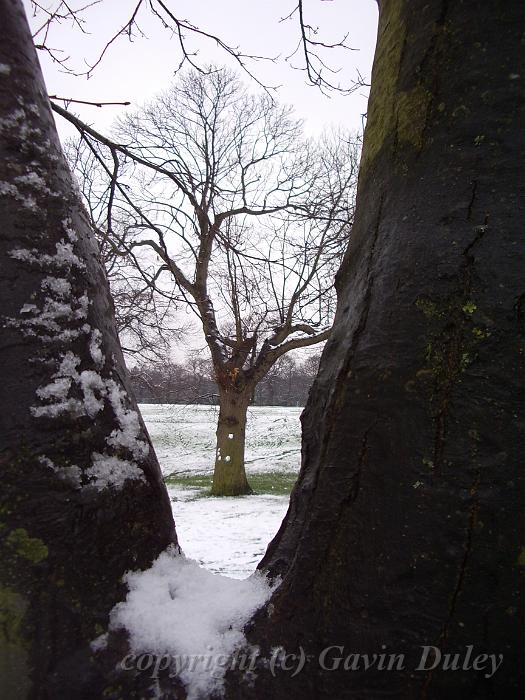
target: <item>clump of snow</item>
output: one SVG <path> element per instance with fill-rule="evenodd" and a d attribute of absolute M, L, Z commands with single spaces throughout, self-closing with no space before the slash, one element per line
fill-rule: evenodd
<path fill-rule="evenodd" d="M 34 171 L 29 172 L 29 173 L 15 177 L 15 182 L 18 184 L 27 186 L 32 188 L 42 193 L 47 194 L 51 194 L 51 190 L 48 188 L 44 179 Z"/>
<path fill-rule="evenodd" d="M 231 457 L 228 455 L 224 457 L 225 461 L 225 462 L 229 462 L 231 461 Z"/>
<path fill-rule="evenodd" d="M 102 634 L 90 643 L 90 647 L 93 652 L 97 652 L 103 650 L 107 648 L 108 637 L 108 633 Z"/>
<path fill-rule="evenodd" d="M 122 459 L 116 456 L 105 453 L 100 453 L 94 452 L 92 455 L 92 465 L 87 469 L 85 473 L 89 480 L 94 481 L 99 489 L 110 487 L 121 488 L 127 480 L 145 480 L 142 470 L 132 461 Z"/>
<path fill-rule="evenodd" d="M 40 398 L 45 399 L 53 398 L 54 399 L 60 399 L 64 400 L 66 398 L 71 386 L 71 377 L 61 377 L 54 380 L 54 381 L 47 385 L 38 389 L 36 393 Z"/>
<path fill-rule="evenodd" d="M 101 350 L 102 335 L 99 329 L 93 329 L 91 335 L 89 344 L 89 348 L 90 354 L 95 364 L 99 369 L 103 367 L 105 361 L 105 357 Z"/>
<path fill-rule="evenodd" d="M 79 381 L 83 394 L 83 401 L 86 412 L 89 417 L 94 418 L 98 413 L 104 409 L 104 397 L 107 393 L 105 383 L 101 376 L 96 371 L 90 370 L 83 370 L 79 376 Z M 96 396 L 95 392 L 99 392 L 99 397 Z"/>
<path fill-rule="evenodd" d="M 48 276 L 42 281 L 41 286 L 43 290 L 49 291 L 53 293 L 57 296 L 61 298 L 69 296 L 71 293 L 71 285 L 67 279 L 62 277 L 56 277 Z"/>
<path fill-rule="evenodd" d="M 36 151 L 41 155 L 48 159 L 52 158 L 54 154 L 49 153 L 53 149 L 56 153 L 56 146 L 51 144 L 49 139 L 42 140 L 42 133 L 40 129 L 32 125 L 35 116 L 38 116 L 39 112 L 37 105 L 32 103 L 26 105 L 20 96 L 17 100 L 21 107 L 17 108 L 6 117 L 0 119 L 0 133 L 8 135 L 16 139 L 22 152 L 26 152 L 29 148 L 32 152 Z"/>
<path fill-rule="evenodd" d="M 61 358 L 60 364 L 55 376 L 77 377 L 77 367 L 80 363 L 80 358 L 71 351 L 67 351 Z"/>
<path fill-rule="evenodd" d="M 0 196 L 7 196 L 18 197 L 19 193 L 17 187 L 11 183 L 0 181 Z"/>
<path fill-rule="evenodd" d="M 72 227 L 72 222 L 70 218 L 65 218 L 62 222 L 63 227 L 66 234 L 71 242 L 73 243 L 77 241 L 78 237 L 76 233 Z"/>
<path fill-rule="evenodd" d="M 42 280 L 41 287 L 45 295 L 40 308 L 34 303 L 24 305 L 20 311 L 21 319 L 7 319 L 7 323 L 12 327 L 19 327 L 24 335 L 33 337 L 38 336 L 41 341 L 47 343 L 65 343 L 73 341 L 84 332 L 84 327 L 64 327 L 87 318 L 90 299 L 85 291 L 78 299 L 72 293 L 71 283 L 64 276 L 75 266 L 84 270 L 84 264 L 75 254 L 71 243 L 63 239 L 56 244 L 56 251 L 55 255 L 41 254 L 35 249 L 30 250 L 19 248 L 11 250 L 9 254 L 12 258 L 28 263 L 48 272 L 52 272 L 58 267 L 63 274 L 59 277 L 50 274 Z M 29 178 L 31 182 L 41 181 L 39 176 L 34 173 Z M 89 333 L 91 328 L 85 324 Z"/>
<path fill-rule="evenodd" d="M 123 388 L 113 380 L 108 380 L 106 383 L 110 402 L 116 417 L 119 423 L 120 429 L 113 431 L 107 441 L 108 445 L 126 447 L 136 459 L 144 458 L 149 452 L 149 445 L 144 441 L 137 439 L 141 429 L 138 413 L 135 411 L 126 407 L 126 403 L 127 395 Z"/>
<path fill-rule="evenodd" d="M 12 129 L 16 129 L 20 130 L 20 134 L 22 138 L 25 138 L 27 131 L 27 126 L 24 124 L 25 120 L 25 113 L 23 109 L 17 108 L 11 114 L 4 118 L 0 119 L 0 131 L 6 131 Z"/>
<path fill-rule="evenodd" d="M 11 72 L 11 68 L 8 64 L 0 63 L 0 75 L 4 76 L 8 76 Z"/>
<path fill-rule="evenodd" d="M 82 470 L 76 465 L 69 465 L 65 467 L 59 467 L 50 459 L 46 456 L 41 456 L 37 459 L 42 465 L 47 467 L 54 471 L 59 477 L 77 488 L 81 488 L 81 482 Z"/>
<path fill-rule="evenodd" d="M 79 300 L 71 299 L 74 306 L 61 299 L 55 299 L 46 295 L 41 309 L 35 304 L 24 304 L 19 313 L 25 317 L 21 320 L 17 319 L 7 319 L 8 325 L 20 328 L 27 335 L 36 336 L 35 330 L 50 331 L 56 334 L 55 339 L 59 338 L 64 340 L 77 337 L 81 332 L 77 329 L 69 329 L 62 326 L 64 321 L 69 322 L 87 318 L 88 298 L 85 294 Z M 42 339 L 53 340 L 52 336 L 43 335 Z"/>
<path fill-rule="evenodd" d="M 234 434 L 230 433 L 229 435 L 228 433 L 228 439 L 230 439 L 230 440 L 234 438 Z"/>
<path fill-rule="evenodd" d="M 242 581 L 211 573 L 178 552 L 177 548 L 172 547 L 160 554 L 149 570 L 129 573 L 124 578 L 130 590 L 126 600 L 115 607 L 111 614 L 111 629 L 125 628 L 129 634 L 131 647 L 135 654 L 146 653 L 179 657 L 201 656 L 206 653 L 213 657 L 229 657 L 246 644 L 243 628 L 259 608 L 265 604 L 274 589 L 261 571 Z M 224 682 L 223 674 L 224 666 L 201 664 L 181 665 L 180 676 L 186 687 L 188 700 L 205 697 L 222 690 Z"/>
<path fill-rule="evenodd" d="M 31 413 L 34 417 L 39 418 L 45 417 L 48 418 L 55 418 L 61 416 L 68 415 L 74 417 L 79 417 L 84 414 L 83 405 L 80 401 L 74 398 L 69 398 L 64 400 L 56 401 L 52 403 L 41 406 L 35 406 L 31 407 Z M 43 391 L 47 388 L 46 386 Z"/>
<path fill-rule="evenodd" d="M 16 186 L 11 183 L 6 182 L 2 181 L 0 184 L 0 196 L 12 197 L 17 200 L 21 202 L 24 208 L 33 209 L 37 209 L 37 203 L 35 198 L 30 194 L 25 195 L 20 192 Z"/>
<path fill-rule="evenodd" d="M 75 318 L 82 319 L 87 318 L 88 312 L 89 303 L 90 303 L 87 293 L 85 293 L 78 299 L 79 307 L 75 312 Z"/>
<path fill-rule="evenodd" d="M 12 258 L 38 266 L 40 268 L 67 268 L 76 267 L 80 269 L 84 269 L 86 265 L 74 254 L 72 244 L 64 239 L 56 243 L 56 253 L 52 255 L 46 254 L 42 254 L 36 249 L 29 250 L 20 248 L 11 250 L 9 254 Z"/>

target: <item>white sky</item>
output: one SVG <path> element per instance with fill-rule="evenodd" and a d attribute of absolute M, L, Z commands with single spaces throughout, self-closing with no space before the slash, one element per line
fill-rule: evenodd
<path fill-rule="evenodd" d="M 304 119 L 306 130 L 314 135 L 333 123 L 356 129 L 362 128 L 362 115 L 366 112 L 367 88 L 359 88 L 354 95 L 325 97 L 315 88 L 307 86 L 304 73 L 290 68 L 290 64 L 299 65 L 299 55 L 287 63 L 284 58 L 293 52 L 299 38 L 297 18 L 278 22 L 295 7 L 294 0 L 168 0 L 167 4 L 178 16 L 219 37 L 225 42 L 248 53 L 280 58 L 274 63 L 262 61 L 248 63 L 250 68 L 266 85 L 280 85 L 277 95 L 279 100 L 294 105 L 297 115 Z M 137 106 L 168 86 L 181 57 L 177 40 L 144 8 L 139 15 L 139 24 L 147 38 L 138 37 L 131 43 L 123 36 L 111 47 L 90 79 L 65 74 L 44 52 L 39 52 L 49 94 L 95 101 L 128 101 Z M 375 0 L 304 0 L 305 19 L 313 26 L 319 27 L 319 38 L 327 43 L 336 42 L 348 33 L 347 44 L 357 50 L 325 52 L 324 56 L 330 66 L 341 70 L 333 80 L 349 85 L 358 72 L 369 82 L 377 29 L 377 5 Z M 90 9 L 84 14 L 86 36 L 68 22 L 53 26 L 47 45 L 62 48 L 76 69 L 85 70 L 85 61 L 93 64 L 107 40 L 128 20 L 137 0 L 104 0 L 101 4 Z M 125 107 L 83 107 L 76 104 L 72 109 L 97 128 L 106 132 L 114 117 L 124 111 Z M 189 36 L 187 45 L 198 52 L 196 59 L 202 65 L 210 62 L 233 65 L 226 54 L 210 41 Z M 69 128 L 57 119 L 61 135 L 70 134 Z M 33 18 L 30 10 L 28 14 L 33 28 L 41 23 L 41 17 Z M 71 0 L 71 7 L 80 7 L 88 1 Z M 52 7 L 57 1 L 44 0 L 44 5 Z M 30 0 L 24 0 L 26 7 L 31 8 Z"/>
<path fill-rule="evenodd" d="M 369 89 L 361 87 L 351 95 L 334 94 L 330 97 L 325 96 L 316 88 L 307 85 L 305 73 L 290 67 L 302 65 L 299 54 L 287 62 L 286 57 L 294 51 L 300 37 L 297 17 L 279 22 L 296 7 L 293 0 L 163 0 L 173 13 L 246 53 L 279 58 L 275 61 L 248 61 L 247 66 L 265 86 L 280 86 L 276 94 L 279 101 L 294 105 L 296 115 L 304 120 L 306 133 L 316 135 L 328 127 L 340 125 L 353 130 L 362 130 Z M 69 108 L 104 134 L 109 132 L 113 119 L 128 109 L 133 109 L 168 87 L 181 60 L 179 42 L 144 8 L 137 17 L 145 37 L 136 36 L 131 44 L 126 37 L 120 37 L 110 48 L 90 78 L 67 74 L 42 51 L 39 55 L 49 94 L 89 101 L 131 101 L 131 107 L 114 106 L 101 108 L 73 104 Z M 305 21 L 319 29 L 318 39 L 326 43 L 337 43 L 348 33 L 347 44 L 355 51 L 333 50 L 322 54 L 329 67 L 341 69 L 337 75 L 326 77 L 348 87 L 359 73 L 369 83 L 376 39 L 378 10 L 376 0 L 304 0 Z M 82 72 L 95 62 L 107 41 L 127 22 L 138 0 L 104 0 L 83 14 L 85 35 L 69 21 L 53 25 L 47 41 L 48 46 L 61 49 L 77 72 Z M 211 41 L 188 34 L 188 49 L 198 52 L 194 60 L 200 65 L 211 63 L 236 67 L 235 62 Z M 77 134 L 69 124 L 57 116 L 57 126 L 62 139 Z M 24 0 L 32 30 L 42 24 L 42 15 L 33 16 L 30 0 Z M 187 344 L 191 347 L 203 347 L 202 331 L 197 330 Z M 70 0 L 69 5 L 75 9 L 87 4 L 90 0 Z M 56 7 L 58 0 L 39 0 L 46 8 Z M 175 348 L 174 355 L 179 358 L 181 351 Z M 243 78 L 250 84 L 248 75 Z"/>

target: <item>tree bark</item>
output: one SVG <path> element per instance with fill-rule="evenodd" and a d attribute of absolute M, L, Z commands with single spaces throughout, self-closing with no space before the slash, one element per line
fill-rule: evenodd
<path fill-rule="evenodd" d="M 219 416 L 216 434 L 217 438 L 216 456 L 213 479 L 212 494 L 219 496 L 234 496 L 251 494 L 252 490 L 248 483 L 245 468 L 245 437 L 248 406 L 250 402 L 252 391 L 246 389 L 242 392 L 221 390 L 219 397 Z"/>
<path fill-rule="evenodd" d="M 176 538 L 169 500 L 151 444 L 128 386 L 128 378 L 116 333 L 113 309 L 103 265 L 60 147 L 38 62 L 21 1 L 0 0 L 0 221 L 1 274 L 0 291 L 2 330 L 0 345 L 0 461 L 3 469 L 0 505 L 0 658 L 0 695 L 8 699 L 37 698 L 103 697 L 108 681 L 93 660 L 90 642 L 106 630 L 109 610 L 126 593 L 121 579 L 126 570 L 145 567 Z"/>
<path fill-rule="evenodd" d="M 422 0 L 385 0 L 380 3 L 380 19 L 355 218 L 350 244 L 338 280 L 338 309 L 333 333 L 323 352 L 320 369 L 303 416 L 302 467 L 286 518 L 260 566 L 284 577 L 265 611 L 256 617 L 248 638 L 267 655 L 280 644 L 290 653 L 312 655 L 299 674 L 260 667 L 252 687 L 232 673 L 226 696 L 230 698 L 453 698 L 515 698 L 523 691 L 524 608 L 521 604 L 524 570 L 525 490 L 523 464 L 524 427 L 520 404 L 524 394 L 523 309 L 524 130 L 525 80 L 522 37 L 525 7 L 521 2 L 452 3 Z M 364 670 L 362 657 L 357 671 L 322 670 L 319 652 L 335 644 L 334 655 L 393 653 L 403 655 L 403 668 Z M 424 644 L 462 657 L 458 671 L 444 670 L 442 661 L 432 670 L 418 670 Z M 503 666 L 495 673 L 462 667 L 470 645 L 477 654 L 503 654 Z"/>

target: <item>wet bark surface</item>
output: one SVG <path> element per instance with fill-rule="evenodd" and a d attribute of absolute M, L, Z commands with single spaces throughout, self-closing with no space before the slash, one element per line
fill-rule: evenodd
<path fill-rule="evenodd" d="M 302 469 L 284 522 L 260 566 L 284 577 L 269 606 L 255 619 L 248 637 L 267 657 L 278 644 L 296 655 L 301 649 L 312 658 L 298 675 L 261 668 L 252 687 L 232 673 L 227 695 L 231 698 L 381 698 L 515 698 L 523 687 L 524 615 L 520 600 L 525 570 L 523 444 L 523 239 L 524 70 L 522 36 L 525 13 L 522 3 L 393 2 L 381 2 L 379 31 L 359 186 L 356 218 L 346 258 L 338 278 L 339 303 L 334 331 L 323 353 L 320 370 L 303 417 Z M 477 654 L 504 654 L 503 666 L 489 678 L 483 670 L 417 670 L 423 645 L 436 645 L 442 654 L 459 652 L 463 663 L 470 644 Z M 343 646 L 344 654 L 404 654 L 404 669 L 356 671 L 322 671 L 318 654 L 330 645 Z"/>
<path fill-rule="evenodd" d="M 0 344 L 0 460 L 2 467 L 0 514 L 1 561 L 0 696 L 7 698 L 101 697 L 106 683 L 93 660 L 89 642 L 107 630 L 109 610 L 126 592 L 121 578 L 126 570 L 148 566 L 161 550 L 176 540 L 170 505 L 155 455 L 128 387 L 128 379 L 115 328 L 112 303 L 102 263 L 59 144 L 44 85 L 21 2 L 0 1 L 0 110 L 1 304 L 2 328 Z M 130 465 L 130 477 L 105 486 L 93 476 L 97 455 L 110 455 L 114 465 Z M 71 411 L 45 408 L 58 401 L 60 367 L 66 357 L 76 358 L 68 376 L 61 376 L 60 383 L 70 382 Z"/>
<path fill-rule="evenodd" d="M 381 16 L 355 223 L 346 259 L 338 279 L 339 310 L 303 420 L 304 436 L 301 474 L 282 527 L 260 566 L 284 577 L 268 607 L 256 617 L 247 636 L 267 656 L 280 644 L 290 653 L 311 655 L 299 673 L 259 667 L 253 683 L 231 673 L 225 694 L 231 698 L 519 698 L 522 689 L 524 533 L 523 438 L 523 215 L 523 4 L 516 2 L 459 3 L 382 1 Z M 2 658 L 9 659 L 2 680 L 5 697 L 149 697 L 154 690 L 116 678 L 111 688 L 91 663 L 88 642 L 106 627 L 108 612 L 122 594 L 121 574 L 128 568 L 145 567 L 174 536 L 169 506 L 152 451 L 140 464 L 146 480 L 129 480 L 119 492 L 73 487 L 37 460 L 43 455 L 64 467 L 88 465 L 95 445 L 101 448 L 116 426 L 115 416 L 106 409 L 87 425 L 83 418 L 46 423 L 31 414 L 37 390 L 52 380 L 54 355 L 40 337 L 21 336 L 19 327 L 5 326 L 1 340 L 2 492 Z M 8 254 L 17 246 L 52 256 L 64 236 L 63 217 L 70 216 L 78 237 L 73 250 L 87 267 L 69 276 L 78 299 L 86 289 L 91 300 L 87 323 L 101 331 L 103 356 L 115 359 L 98 372 L 127 385 L 103 273 L 63 164 L 30 40 L 17 3 L 2 0 L 2 63 L 10 66 L 9 83 L 0 82 L 0 107 L 7 118 L 20 109 L 31 134 L 2 121 L 1 181 L 10 184 L 36 160 L 50 192 L 25 190 L 22 181 L 2 199 L 2 314 L 19 320 L 21 307 L 38 301 L 44 274 L 38 265 L 26 265 Z M 435 645 L 444 653 L 504 654 L 503 666 L 488 679 L 485 670 L 416 672 L 422 645 Z M 319 652 L 336 644 L 343 654 L 404 654 L 401 670 L 322 671 Z M 95 361 L 79 336 L 73 347 L 86 369 Z M 171 681 L 163 697 L 183 694 Z"/>

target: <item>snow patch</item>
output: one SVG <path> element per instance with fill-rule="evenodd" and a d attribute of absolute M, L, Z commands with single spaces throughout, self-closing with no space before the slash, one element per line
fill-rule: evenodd
<path fill-rule="evenodd" d="M 61 377 L 54 380 L 54 381 L 47 385 L 38 389 L 36 393 L 42 399 L 47 399 L 52 398 L 58 400 L 65 400 L 70 389 L 72 380 L 68 377 Z"/>
<path fill-rule="evenodd" d="M 24 124 L 25 116 L 25 111 L 17 107 L 11 114 L 6 117 L 0 119 L 0 130 L 5 131 L 11 129 L 19 129 L 21 137 L 24 138 L 27 134 L 27 125 Z"/>
<path fill-rule="evenodd" d="M 77 488 L 81 486 L 81 479 L 82 471 L 77 465 L 69 465 L 66 467 L 59 467 L 53 463 L 53 461 L 46 456 L 41 456 L 37 459 L 42 465 L 47 467 L 54 471 L 59 477 Z"/>
<path fill-rule="evenodd" d="M 70 218 L 65 218 L 62 222 L 63 227 L 66 234 L 71 242 L 73 243 L 77 241 L 78 237 L 76 233 L 72 227 L 72 222 Z"/>
<path fill-rule="evenodd" d="M 19 195 L 18 189 L 11 183 L 0 181 L 0 196 L 11 196 L 17 198 Z"/>
<path fill-rule="evenodd" d="M 14 179 L 17 184 L 26 186 L 31 187 L 40 192 L 46 194 L 51 194 L 51 190 L 47 186 L 44 179 L 39 175 L 35 172 L 29 172 L 29 173 L 15 177 Z"/>
<path fill-rule="evenodd" d="M 107 393 L 105 383 L 98 373 L 92 370 L 85 370 L 80 373 L 79 381 L 83 394 L 83 400 L 85 411 L 89 417 L 94 418 L 98 413 L 104 409 L 104 397 Z M 99 397 L 95 396 L 95 391 L 100 393 Z"/>
<path fill-rule="evenodd" d="M 64 417 L 74 420 L 81 417 L 93 419 L 103 410 L 111 407 L 117 425 L 97 452 L 92 453 L 89 465 L 84 472 L 77 466 L 67 468 L 67 478 L 80 488 L 87 480 L 101 489 L 108 487 L 121 487 L 128 480 L 145 480 L 143 472 L 136 462 L 149 454 L 149 443 L 140 439 L 142 427 L 138 413 L 129 407 L 129 397 L 123 388 L 112 377 L 103 377 L 99 372 L 106 362 L 101 349 L 102 333 L 84 322 L 88 316 L 90 300 L 85 290 L 79 297 L 72 294 L 72 286 L 66 276 L 74 266 L 84 271 L 85 266 L 72 249 L 77 236 L 71 227 L 70 218 L 61 221 L 67 237 L 57 242 L 55 255 L 42 254 L 35 248 L 29 250 L 20 248 L 9 251 L 11 257 L 34 266 L 48 274 L 41 282 L 43 300 L 39 304 L 27 303 L 21 308 L 17 319 L 7 319 L 8 324 L 19 329 L 23 335 L 36 337 L 43 343 L 53 342 L 68 343 L 84 334 L 88 335 L 88 367 L 80 369 L 82 359 L 69 349 L 62 354 L 48 383 L 38 388 L 35 393 L 42 403 L 29 409 L 35 418 L 54 419 Z M 46 186 L 43 179 L 35 173 L 17 177 L 19 184 L 31 186 L 41 190 Z M 63 469 L 54 466 L 47 457 L 43 463 L 61 476 Z M 51 274 L 59 269 L 59 276 Z"/>
<path fill-rule="evenodd" d="M 37 209 L 37 203 L 35 199 L 32 195 L 25 195 L 20 192 L 16 186 L 11 183 L 6 182 L 2 181 L 0 184 L 0 196 L 12 197 L 17 200 L 21 202 L 24 208 L 33 209 Z"/>
<path fill-rule="evenodd" d="M 72 398 L 63 400 L 41 406 L 34 406 L 30 408 L 31 414 L 37 418 L 56 418 L 60 416 L 68 415 L 74 417 L 79 417 L 84 414 L 83 405 L 78 399 Z M 46 391 L 47 387 L 43 387 L 42 391 Z"/>
<path fill-rule="evenodd" d="M 269 598 L 277 584 L 270 585 L 263 573 L 257 572 L 245 580 L 234 579 L 212 573 L 202 568 L 194 561 L 179 553 L 177 548 L 172 547 L 160 554 L 149 570 L 129 573 L 124 578 L 130 590 L 125 601 L 116 605 L 111 614 L 110 629 L 124 628 L 129 632 L 131 646 L 134 653 L 166 654 L 183 657 L 206 654 L 229 657 L 247 642 L 242 629 L 254 614 Z M 186 686 L 188 700 L 209 696 L 222 690 L 224 685 L 223 668 L 209 667 L 205 664 L 194 664 L 180 670 L 180 677 Z"/>
<path fill-rule="evenodd" d="M 100 453 L 94 452 L 92 455 L 92 466 L 87 469 L 85 473 L 88 478 L 95 481 L 99 489 L 110 487 L 122 488 L 127 480 L 138 480 L 145 481 L 144 475 L 141 469 L 134 463 L 106 453 Z"/>
<path fill-rule="evenodd" d="M 53 381 L 37 390 L 38 397 L 42 400 L 51 402 L 44 405 L 31 408 L 32 415 L 38 418 L 54 418 L 65 415 L 76 417 L 86 416 L 93 418 L 104 409 L 106 400 L 110 403 L 120 428 L 115 428 L 106 440 L 107 446 L 116 450 L 125 449 L 136 459 L 144 458 L 149 452 L 149 445 L 139 438 L 141 427 L 137 412 L 126 407 L 127 394 L 114 380 L 103 378 L 96 370 L 88 369 L 79 372 L 77 368 L 82 360 L 69 350 L 62 357 L 58 368 L 52 377 Z M 122 487 L 127 480 L 134 479 L 144 480 L 144 474 L 135 461 L 106 452 L 93 452 L 91 465 L 85 472 L 86 477 L 100 488 L 112 487 Z M 79 387 L 82 393 L 82 399 L 67 396 L 74 384 Z"/>
<path fill-rule="evenodd" d="M 11 68 L 8 64 L 0 63 L 0 75 L 3 76 L 8 76 L 11 72 Z"/>
<path fill-rule="evenodd" d="M 85 269 L 85 264 L 74 254 L 72 244 L 63 239 L 56 243 L 56 253 L 52 255 L 46 254 L 42 254 L 36 249 L 29 250 L 20 248 L 14 249 L 9 252 L 10 257 L 25 262 L 32 264 L 42 269 L 49 268 L 64 268 L 69 269 L 72 267 L 76 267 L 80 269 Z"/>
<path fill-rule="evenodd" d="M 102 335 L 99 329 L 93 329 L 91 335 L 89 344 L 89 348 L 90 354 L 97 368 L 102 368 L 105 362 L 105 357 L 101 350 Z"/>
<path fill-rule="evenodd" d="M 118 422 L 120 426 L 120 430 L 114 430 L 107 440 L 108 445 L 116 447 L 125 447 L 138 459 L 146 457 L 149 452 L 149 446 L 145 441 L 137 439 L 141 429 L 138 413 L 131 409 L 126 408 L 125 403 L 127 396 L 126 392 L 114 380 L 107 380 L 107 384 L 109 399 Z"/>
<path fill-rule="evenodd" d="M 56 277 L 48 276 L 42 281 L 41 286 L 43 290 L 48 291 L 54 293 L 58 297 L 62 298 L 67 297 L 71 294 L 71 285 L 67 279 L 60 277 Z"/>
<path fill-rule="evenodd" d="M 72 329 L 63 329 L 61 324 L 65 321 L 69 321 L 86 318 L 87 314 L 88 298 L 85 296 L 78 299 L 78 308 L 72 308 L 70 304 L 63 301 L 54 299 L 50 297 L 45 298 L 42 310 L 34 304 L 24 304 L 19 313 L 27 316 L 22 320 L 12 319 L 8 319 L 9 325 L 19 327 L 30 335 L 35 335 L 34 329 L 46 330 L 58 333 L 67 331 L 71 332 Z M 79 333 L 76 331 L 76 337 Z"/>

